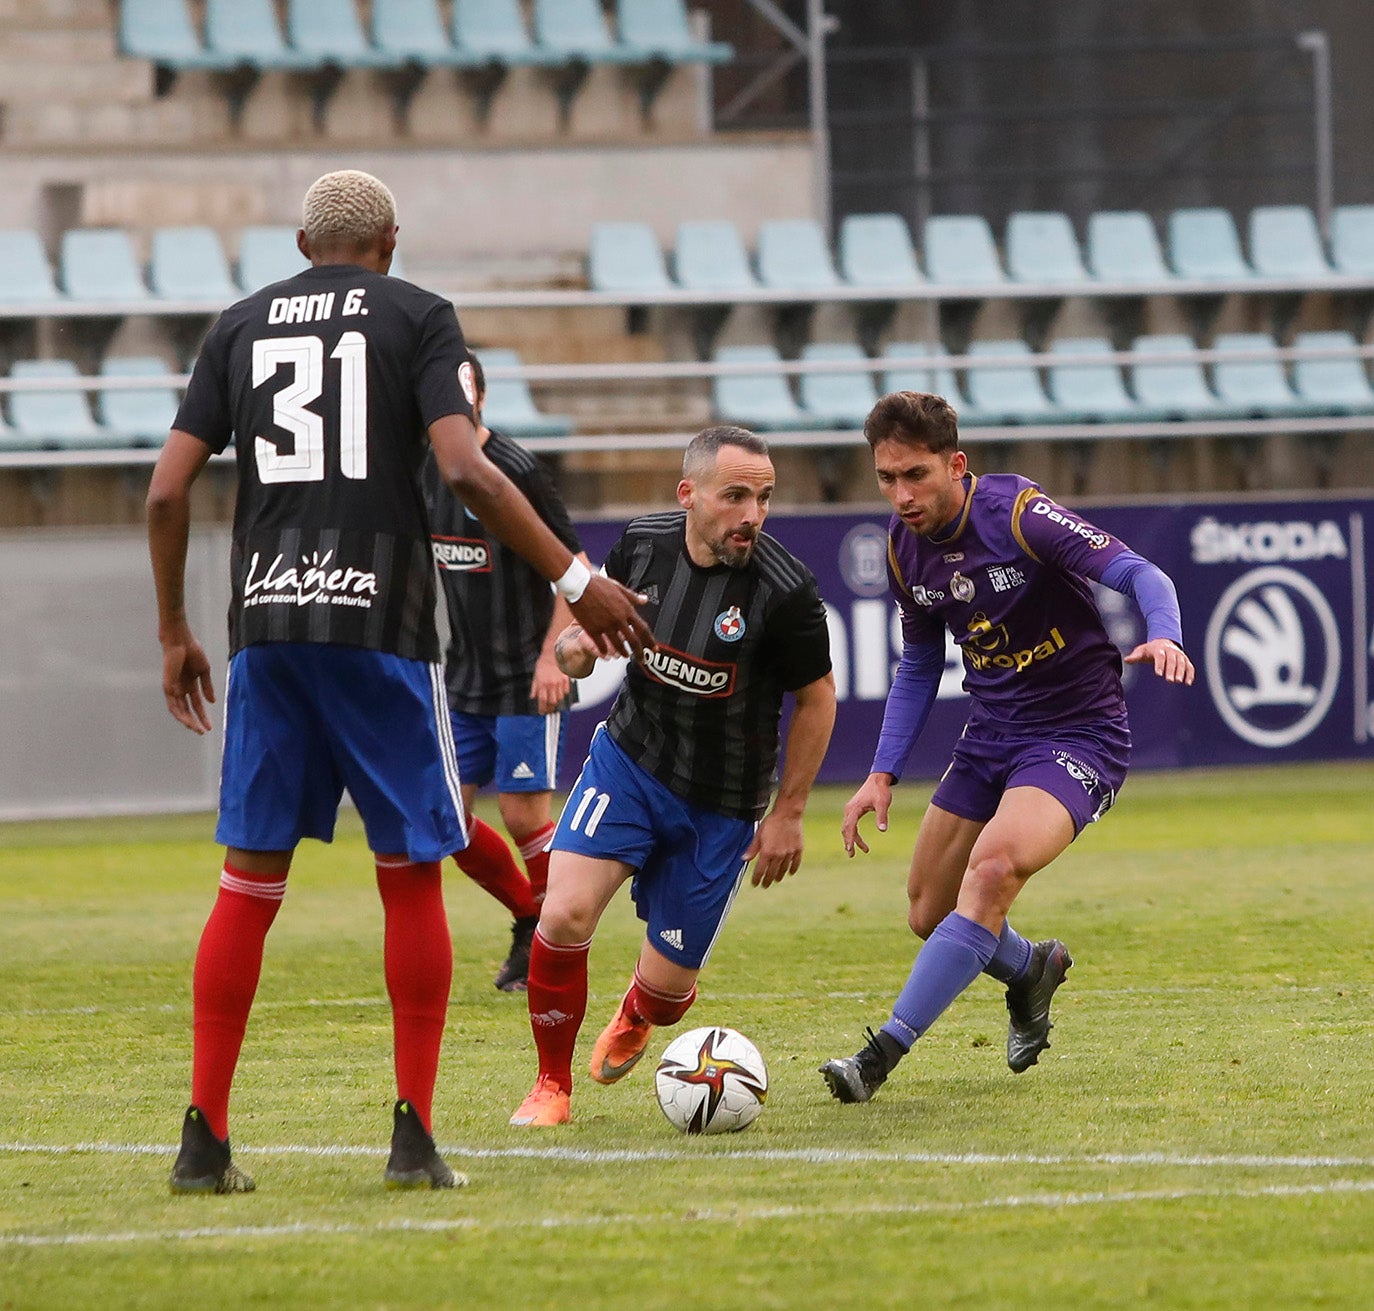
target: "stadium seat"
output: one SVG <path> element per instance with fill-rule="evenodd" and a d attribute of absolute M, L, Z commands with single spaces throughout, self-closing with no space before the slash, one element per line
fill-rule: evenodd
<path fill-rule="evenodd" d="M 758 283 L 750 267 L 748 257 L 738 229 L 732 221 L 685 221 L 678 226 L 674 256 L 674 271 L 678 284 L 685 289 L 708 292 L 756 291 Z"/>
<path fill-rule="evenodd" d="M 1186 279 L 1243 283 L 1253 278 L 1253 272 L 1244 259 L 1235 225 L 1229 212 L 1220 208 L 1192 208 L 1173 211 L 1168 219 L 1168 245 L 1170 262 L 1178 276 Z"/>
<path fill-rule="evenodd" d="M 1337 272 L 1347 276 L 1374 277 L 1374 205 L 1336 206 L 1331 215 L 1331 246 L 1332 262 Z"/>
<path fill-rule="evenodd" d="M 1013 280 L 1025 283 L 1077 283 L 1086 281 L 1088 276 L 1083 264 L 1074 231 L 1066 214 L 1054 212 L 1017 212 L 1009 216 L 1006 232 L 1006 259 L 1008 271 Z"/>
<path fill-rule="evenodd" d="M 62 235 L 60 264 L 62 281 L 66 291 L 73 299 L 92 301 L 135 301 L 148 298 L 149 292 L 144 282 L 127 231 L 111 228 L 71 229 Z"/>
<path fill-rule="evenodd" d="M 1052 342 L 1050 354 L 1064 357 L 1064 362 L 1052 364 L 1048 370 L 1048 391 L 1053 402 L 1063 411 L 1077 420 L 1115 423 L 1160 420 L 1170 417 L 1165 411 L 1151 409 L 1136 402 L 1127 391 L 1121 369 L 1115 363 L 1095 357 L 1109 356 L 1114 350 L 1107 338 L 1068 338 Z"/>
<path fill-rule="evenodd" d="M 851 214 L 842 221 L 839 237 L 839 264 L 844 279 L 852 286 L 868 288 L 890 288 L 895 291 L 907 290 L 923 284 L 909 230 L 904 219 L 898 214 Z"/>
<path fill-rule="evenodd" d="M 371 38 L 374 46 L 397 62 L 411 63 L 426 67 L 470 67 L 481 61 L 472 54 L 456 49 L 445 30 L 435 0 L 373 0 L 371 16 Z"/>
<path fill-rule="evenodd" d="M 136 58 L 144 59 L 171 71 L 199 69 L 222 69 L 232 66 L 233 60 L 219 52 L 206 50 L 199 39 L 183 0 L 121 0 L 118 18 L 118 40 L 121 53 Z"/>
<path fill-rule="evenodd" d="M 716 414 L 722 419 L 762 431 L 819 429 L 829 426 L 828 421 L 803 411 L 795 401 L 785 375 L 768 370 L 782 361 L 779 353 L 772 345 L 723 347 L 716 354 L 716 362 L 723 364 L 758 364 L 760 373 L 719 376 L 713 379 L 713 401 Z"/>
<path fill-rule="evenodd" d="M 605 17 L 598 0 L 534 0 L 534 21 L 536 41 L 539 47 L 562 60 L 595 63 L 623 64 L 643 62 L 651 58 L 650 53 L 613 40 L 607 29 Z"/>
<path fill-rule="evenodd" d="M 819 421 L 827 428 L 862 428 L 864 421 L 878 399 L 872 372 L 802 374 L 799 378 L 799 398 L 802 409 Z M 804 347 L 800 358 L 804 361 L 866 361 L 872 363 L 856 343 L 811 343 Z"/>
<path fill-rule="evenodd" d="M 1313 213 L 1306 205 L 1257 207 L 1249 215 L 1249 246 L 1252 266 L 1260 277 L 1319 281 L 1332 276 L 1334 272 L 1326 257 Z"/>
<path fill-rule="evenodd" d="M 30 229 L 0 230 L 0 302 L 46 303 L 59 301 L 59 295 L 48 259 L 38 234 Z"/>
<path fill-rule="evenodd" d="M 1208 385 L 1202 365 L 1193 359 L 1176 362 L 1132 363 L 1130 370 L 1132 390 L 1138 402 L 1149 409 L 1161 412 L 1170 419 L 1233 418 L 1244 417 L 1247 411 L 1222 402 Z M 1139 354 L 1192 352 L 1198 349 L 1193 339 L 1183 334 L 1156 334 L 1137 337 L 1132 345 L 1133 352 Z"/>
<path fill-rule="evenodd" d="M 972 410 L 977 412 L 979 422 L 1015 424 L 1045 422 L 1064 417 L 1046 397 L 1035 368 L 1029 365 L 1004 367 L 970 365 L 966 370 L 965 391 Z M 967 353 L 974 357 L 1018 356 L 1031 354 L 1029 346 L 1020 339 L 973 342 Z"/>
<path fill-rule="evenodd" d="M 839 283 L 825 238 L 818 223 L 809 219 L 764 221 L 760 226 L 757 247 L 757 263 L 759 279 L 763 286 L 779 290 L 807 292 L 836 288 Z"/>
<path fill-rule="evenodd" d="M 618 29 L 621 41 L 669 63 L 726 63 L 734 57 L 734 48 L 725 43 L 700 41 L 691 32 L 684 0 L 617 0 Z"/>
<path fill-rule="evenodd" d="M 179 406 L 179 396 L 172 388 L 152 387 L 145 390 L 103 389 L 97 393 L 97 410 L 106 430 L 123 444 L 133 446 L 161 446 L 166 440 Z M 109 357 L 101 365 L 101 375 L 108 378 L 152 377 L 176 372 L 157 357 Z"/>
<path fill-rule="evenodd" d="M 287 0 L 287 34 L 291 47 L 322 64 L 336 65 L 343 68 L 394 68 L 404 61 L 392 53 L 377 50 L 366 39 L 353 0 Z"/>
<path fill-rule="evenodd" d="M 238 272 L 239 285 L 245 293 L 250 293 L 270 284 L 295 275 L 309 266 L 296 245 L 296 229 L 286 226 L 250 226 L 243 230 L 240 237 Z"/>
<path fill-rule="evenodd" d="M 239 293 L 232 282 L 226 257 L 217 233 L 209 227 L 168 227 L 156 229 L 152 237 L 149 279 L 154 295 L 175 300 L 234 301 Z"/>
<path fill-rule="evenodd" d="M 570 417 L 542 413 L 535 405 L 528 383 L 522 379 L 492 378 L 492 369 L 521 366 L 520 356 L 513 350 L 489 348 L 478 351 L 487 378 L 483 420 L 488 426 L 514 437 L 565 436 L 572 432 L 574 424 Z"/>
<path fill-rule="evenodd" d="M 454 0 L 451 24 L 452 37 L 456 47 L 480 62 L 521 66 L 550 64 L 560 61 L 558 56 L 535 46 L 526 27 L 519 0 Z"/>
<path fill-rule="evenodd" d="M 207 49 L 226 57 L 232 63 L 245 65 L 263 71 L 313 69 L 320 63 L 315 57 L 288 47 L 283 39 L 272 0 L 206 0 L 204 33 Z"/>
<path fill-rule="evenodd" d="M 1353 357 L 1294 361 L 1294 388 L 1299 397 L 1313 406 L 1320 406 L 1324 412 L 1341 414 L 1374 413 L 1374 390 L 1371 386 L 1364 361 Z M 1294 347 L 1302 349 L 1356 348 L 1357 342 L 1353 335 L 1342 330 L 1298 333 L 1293 342 Z"/>
<path fill-rule="evenodd" d="M 979 216 L 937 216 L 926 220 L 924 236 L 924 256 L 926 272 L 932 282 L 951 285 L 972 286 L 1004 283 L 1007 279 L 999 260 L 991 231 L 986 221 Z"/>
<path fill-rule="evenodd" d="M 651 227 L 644 223 L 620 222 L 603 222 L 593 225 L 589 250 L 588 266 L 589 284 L 593 290 L 620 293 L 643 293 L 649 298 L 672 289 L 661 250 Z"/>
<path fill-rule="evenodd" d="M 52 391 L 17 391 L 10 394 L 10 414 L 15 433 L 14 445 L 32 449 L 91 449 L 123 445 L 122 440 L 104 429 L 93 420 L 86 395 L 78 390 L 56 390 Z M 73 379 L 80 376 L 75 364 L 67 360 L 19 360 L 12 365 L 11 376 L 14 380 L 35 379 Z"/>
<path fill-rule="evenodd" d="M 1219 361 L 1213 365 L 1213 387 L 1222 401 L 1252 417 L 1307 415 L 1321 412 L 1321 407 L 1315 406 L 1294 393 L 1288 382 L 1284 364 L 1275 360 Z M 1274 338 L 1266 333 L 1230 333 L 1217 335 L 1212 348 L 1219 352 L 1251 352 L 1277 349 Z"/>
<path fill-rule="evenodd" d="M 1093 213 L 1088 220 L 1087 239 L 1088 266 L 1092 275 L 1104 283 L 1167 283 L 1172 276 L 1166 264 L 1153 221 L 1147 214 L 1139 211 L 1107 212 Z"/>

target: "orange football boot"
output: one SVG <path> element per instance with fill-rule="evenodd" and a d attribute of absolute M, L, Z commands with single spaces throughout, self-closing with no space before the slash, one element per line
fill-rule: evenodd
<path fill-rule="evenodd" d="M 509 1123 L 514 1126 L 537 1127 L 547 1127 L 571 1122 L 570 1093 L 564 1089 L 549 1076 L 540 1074 L 529 1094 L 510 1118 Z"/>
<path fill-rule="evenodd" d="M 624 999 L 611 1021 L 597 1038 L 590 1061 L 590 1076 L 600 1084 L 613 1084 L 630 1072 L 643 1055 L 654 1027 L 646 1021 L 632 1019 L 625 1013 Z"/>

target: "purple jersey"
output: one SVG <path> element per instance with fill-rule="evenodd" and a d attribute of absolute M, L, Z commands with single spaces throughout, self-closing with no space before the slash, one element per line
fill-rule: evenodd
<path fill-rule="evenodd" d="M 1006 727 L 1072 724 L 1124 712 L 1120 654 L 1108 636 L 1086 579 L 1097 580 L 1108 563 L 1127 549 L 1124 544 L 1053 502 L 1037 485 L 1018 475 L 999 474 L 967 477 L 968 494 L 960 517 L 939 539 L 920 537 L 894 515 L 889 524 L 889 582 L 901 611 L 904 639 L 910 646 L 942 641 L 946 625 L 964 654 L 965 688 L 975 703 L 971 719 Z"/>

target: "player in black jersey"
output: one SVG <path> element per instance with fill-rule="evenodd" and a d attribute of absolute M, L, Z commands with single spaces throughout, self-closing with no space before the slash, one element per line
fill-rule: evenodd
<path fill-rule="evenodd" d="M 176 719 L 197 734 L 211 729 L 205 703 L 214 700 L 209 664 L 186 619 L 185 582 L 191 487 L 211 456 L 235 438 L 239 480 L 231 562 L 230 663 L 217 839 L 227 847 L 219 895 L 199 945 L 194 980 L 195 1029 L 192 1095 L 170 1184 L 175 1192 L 249 1192 L 253 1182 L 232 1162 L 227 1129 L 230 1087 L 260 970 L 264 939 L 283 897 L 294 848 L 303 836 L 330 840 L 345 785 L 365 824 L 385 913 L 385 972 L 393 1010 L 398 1095 L 386 1182 L 399 1187 L 452 1187 L 457 1180 L 434 1148 L 429 1119 L 451 975 L 452 950 L 443 908 L 439 861 L 464 842 L 458 777 L 440 667 L 430 535 L 419 477 L 427 439 L 449 484 L 549 579 L 557 579 L 580 623 L 592 624 L 606 652 L 653 642 L 627 588 L 589 575 L 479 447 L 458 375 L 467 352 L 451 304 L 387 274 L 396 242 L 394 200 L 377 178 L 349 170 L 322 176 L 306 194 L 298 245 L 313 267 L 229 307 L 210 331 L 150 485 L 148 518 L 167 706 Z"/>
<path fill-rule="evenodd" d="M 436 558 L 449 616 L 450 637 L 445 653 L 445 675 L 462 786 L 468 845 L 454 856 L 459 868 L 512 912 L 513 921 L 511 949 L 494 982 L 499 991 L 525 991 L 531 942 L 547 880 L 548 843 L 553 833 L 551 797 L 555 785 L 566 710 L 576 699 L 572 683 L 554 659 L 554 641 L 573 618 L 566 603 L 520 555 L 503 545 L 443 483 L 431 456 L 423 472 Z M 586 564 L 580 541 L 555 487 L 534 455 L 484 423 L 485 379 L 479 358 L 471 355 L 475 419 L 483 452 L 521 491 L 563 544 Z M 529 872 L 522 874 L 504 837 L 472 812 L 477 790 L 496 780 L 501 817 Z"/>
<path fill-rule="evenodd" d="M 695 998 L 695 983 L 752 858 L 754 885 L 769 886 L 799 868 L 803 852 L 802 813 L 834 725 L 835 697 L 825 613 L 811 572 L 762 530 L 775 482 L 766 442 L 740 428 L 716 426 L 689 443 L 677 492 L 683 511 L 649 515 L 633 521 L 607 557 L 606 572 L 647 596 L 657 647 L 627 669 L 626 681 L 566 803 L 553 839 L 549 884 L 531 954 L 527 997 L 540 1068 L 534 1087 L 510 1122 L 519 1125 L 551 1126 L 570 1119 L 572 1049 L 587 1006 L 587 957 L 594 928 L 621 883 L 633 877 L 632 895 L 647 929 L 630 988 L 592 1051 L 591 1075 L 598 1083 L 616 1082 L 640 1060 L 654 1026 L 677 1023 Z M 576 625 L 558 638 L 559 664 L 572 677 L 586 677 L 598 656 L 593 645 Z M 775 802 L 767 809 L 780 752 L 779 726 L 784 692 L 796 701 Z"/>

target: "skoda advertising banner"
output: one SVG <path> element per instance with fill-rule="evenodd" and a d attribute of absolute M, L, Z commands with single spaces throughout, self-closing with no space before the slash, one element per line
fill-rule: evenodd
<path fill-rule="evenodd" d="M 1374 553 L 1367 536 L 1374 505 L 1364 500 L 1244 502 L 1084 507 L 1084 516 L 1169 572 L 1179 591 L 1186 645 L 1199 671 L 1192 689 L 1173 688 L 1132 666 L 1125 671 L 1136 767 L 1155 767 L 1374 757 L 1371 671 L 1374 667 L 1369 588 Z M 893 668 L 901 649 L 900 624 L 885 581 L 886 518 L 885 514 L 772 514 L 766 528 L 814 571 L 827 607 L 840 711 L 821 779 L 835 783 L 861 780 L 868 773 Z M 960 653 L 950 640 L 937 705 L 906 771 L 910 778 L 938 777 L 967 714 Z M 576 774 L 595 726 L 605 715 L 624 675 L 622 662 L 602 662 L 580 688 L 581 703 L 571 716 L 559 782 L 566 787 Z M 1132 601 L 1099 587 L 1098 600 L 1112 638 L 1125 653 L 1143 639 L 1142 620 Z M 624 525 L 618 522 L 580 522 L 579 529 L 592 562 L 602 560 Z"/>

